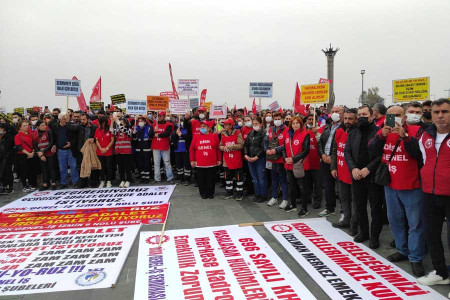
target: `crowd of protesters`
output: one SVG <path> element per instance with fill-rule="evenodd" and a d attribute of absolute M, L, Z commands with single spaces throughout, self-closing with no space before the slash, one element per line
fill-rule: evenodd
<path fill-rule="evenodd" d="M 429 285 L 450 283 L 441 237 L 443 221 L 450 218 L 450 178 L 446 172 L 450 169 L 450 102 L 447 98 L 422 103 L 414 102 L 387 108 L 382 104 L 349 108 L 340 106 L 322 107 L 299 113 L 289 110 L 272 112 L 265 111 L 255 114 L 242 109 L 230 111 L 224 119 L 209 119 L 207 111 L 201 106 L 184 115 L 170 115 L 163 112 L 150 112 L 146 115 L 125 115 L 120 110 L 91 112 L 72 111 L 62 112 L 58 108 L 42 113 L 32 112 L 24 116 L 14 112 L 11 124 L 7 119 L 0 120 L 0 164 L 1 194 L 12 194 L 14 181 L 20 179 L 24 193 L 36 190 L 95 187 L 110 187 L 117 182 L 119 187 L 126 188 L 138 182 L 145 184 L 161 184 L 163 178 L 169 183 L 194 184 L 203 199 L 214 198 L 217 183 L 225 190 L 225 199 L 243 200 L 247 196 L 255 202 L 278 207 L 287 212 L 297 212 L 300 217 L 307 216 L 313 208 L 321 218 L 340 212 L 339 222 L 331 224 L 337 228 L 347 228 L 355 242 L 369 241 L 369 247 L 375 249 L 380 246 L 379 237 L 384 224 L 389 223 L 397 252 L 386 258 L 393 262 L 408 260 L 419 283 Z M 427 250 L 431 256 L 434 271 L 426 275 L 422 263 Z"/>

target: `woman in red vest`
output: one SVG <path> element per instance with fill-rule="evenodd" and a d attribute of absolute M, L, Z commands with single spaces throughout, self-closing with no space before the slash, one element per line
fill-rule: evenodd
<path fill-rule="evenodd" d="M 191 166 L 196 169 L 199 191 L 202 198 L 203 199 L 209 198 L 213 200 L 215 191 L 215 178 L 216 166 L 221 165 L 222 155 L 219 146 L 219 139 L 217 134 L 211 132 L 211 124 L 207 121 L 202 121 L 200 129 L 200 134 L 194 136 L 189 152 L 190 156 Z"/>
<path fill-rule="evenodd" d="M 132 156 L 132 144 L 131 146 L 132 136 L 133 132 L 127 119 L 123 117 L 119 119 L 118 117 L 114 117 L 114 123 L 112 121 L 110 130 L 112 131 L 115 137 L 115 153 L 119 171 L 120 181 L 119 187 L 123 188 L 128 188 L 132 179 L 131 171 L 133 163 Z M 115 122 L 117 124 L 115 128 L 112 126 Z"/>
<path fill-rule="evenodd" d="M 105 185 L 105 179 L 106 181 L 106 187 L 112 187 L 111 181 L 113 177 L 113 153 L 114 135 L 110 131 L 107 118 L 102 116 L 98 119 L 99 121 L 99 126 L 96 130 L 94 137 L 96 139 L 97 149 L 97 155 L 101 163 L 101 180 L 99 188 L 103 188 Z"/>
<path fill-rule="evenodd" d="M 47 124 L 43 121 L 39 120 L 36 124 L 37 132 L 34 136 L 34 147 L 36 152 L 39 159 L 40 166 L 42 175 L 42 185 L 40 188 L 41 191 L 48 189 L 48 184 L 51 179 L 51 189 L 56 191 L 56 162 L 55 157 L 56 149 L 55 142 L 53 136 L 52 131 L 48 129 Z"/>
<path fill-rule="evenodd" d="M 34 191 L 36 189 L 37 181 L 37 172 L 35 160 L 35 153 L 33 145 L 33 137 L 29 130 L 28 121 L 24 120 L 20 120 L 17 125 L 17 127 L 19 130 L 18 134 L 14 137 L 15 147 L 18 154 L 17 158 L 17 162 L 19 169 L 21 180 L 23 187 L 23 191 L 27 193 Z"/>

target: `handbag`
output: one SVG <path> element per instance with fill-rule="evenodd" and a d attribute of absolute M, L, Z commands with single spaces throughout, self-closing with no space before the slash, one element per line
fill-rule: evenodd
<path fill-rule="evenodd" d="M 282 133 L 280 132 L 277 136 L 276 131 L 276 127 L 274 127 L 273 131 L 274 133 L 272 139 L 269 140 L 269 149 L 274 149 L 279 145 L 278 142 L 278 136 Z M 282 156 L 281 155 L 280 153 L 276 153 L 274 154 L 268 154 L 266 155 L 266 159 L 271 161 L 275 161 Z"/>
<path fill-rule="evenodd" d="M 389 159 L 387 164 L 383 162 L 381 162 L 377 169 L 375 174 L 374 183 L 375 183 L 379 185 L 385 186 L 389 185 L 391 181 L 391 177 L 389 171 L 389 165 L 388 165 L 392 160 L 402 139 L 401 136 L 397 141 L 397 142 Z"/>
<path fill-rule="evenodd" d="M 302 178 L 305 176 L 305 172 L 303 164 L 303 160 L 299 160 L 298 162 L 294 163 L 293 164 L 293 173 L 295 178 Z M 289 142 L 289 143 L 292 156 L 294 156 L 294 153 L 292 147 L 292 143 L 291 138 Z"/>

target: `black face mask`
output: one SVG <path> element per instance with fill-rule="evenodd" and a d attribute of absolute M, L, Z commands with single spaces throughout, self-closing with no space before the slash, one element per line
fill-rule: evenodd
<path fill-rule="evenodd" d="M 369 125 L 369 117 L 359 117 L 357 120 L 357 125 L 360 127 L 365 127 Z"/>
<path fill-rule="evenodd" d="M 58 119 L 58 115 L 53 115 L 54 120 L 55 119 Z"/>
<path fill-rule="evenodd" d="M 289 121 L 285 121 L 284 124 L 287 126 L 289 126 Z"/>
<path fill-rule="evenodd" d="M 427 119 L 431 119 L 432 118 L 431 113 L 432 112 L 424 112 L 423 115 L 424 118 Z"/>

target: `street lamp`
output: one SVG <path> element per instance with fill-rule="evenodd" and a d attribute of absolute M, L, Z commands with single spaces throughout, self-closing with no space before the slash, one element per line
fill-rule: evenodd
<path fill-rule="evenodd" d="M 364 78 L 365 70 L 361 70 L 362 80 L 362 87 L 361 100 L 361 104 L 363 104 L 363 100 L 364 84 Z"/>

